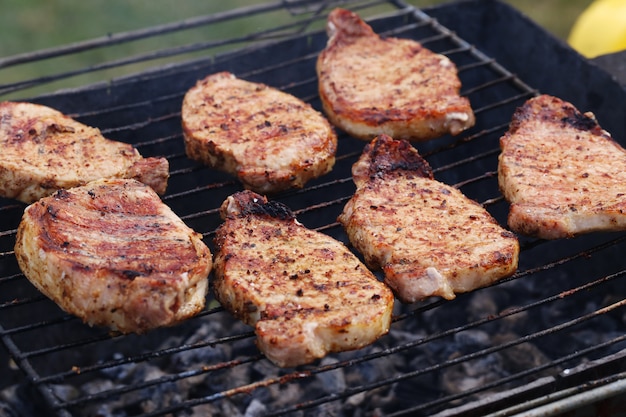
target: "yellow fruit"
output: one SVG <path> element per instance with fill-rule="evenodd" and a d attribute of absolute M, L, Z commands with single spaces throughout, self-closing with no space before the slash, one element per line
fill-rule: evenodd
<path fill-rule="evenodd" d="M 571 46 L 583 55 L 589 58 L 626 49 L 626 0 L 596 0 L 579 16 L 572 29 L 569 36 L 568 41 Z"/>

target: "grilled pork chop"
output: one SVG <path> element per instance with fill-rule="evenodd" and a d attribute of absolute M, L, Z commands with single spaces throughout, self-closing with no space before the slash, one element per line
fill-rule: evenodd
<path fill-rule="evenodd" d="M 327 22 L 328 44 L 318 57 L 317 68 L 320 95 L 325 113 L 331 122 L 355 137 L 369 141 L 379 134 L 386 134 L 398 139 L 421 141 L 437 137 L 447 133 L 455 135 L 473 126 L 476 121 L 468 99 L 459 95 L 461 85 L 455 64 L 445 56 L 434 53 L 411 39 L 382 38 L 355 13 L 342 9 L 335 9 L 330 14 Z"/>
<path fill-rule="evenodd" d="M 328 121 L 308 104 L 293 96 L 268 86 L 239 79 L 227 72 L 220 72 L 209 76 L 197 83 L 185 96 L 182 108 L 182 122 L 187 155 L 193 159 L 236 176 L 243 184 L 245 188 L 264 193 L 276 192 L 292 188 L 302 188 L 306 182 L 329 172 L 335 163 L 337 140 L 334 130 Z"/>
<path fill-rule="evenodd" d="M 430 296 L 440 296 L 450 300 L 456 293 L 469 291 L 489 284 L 514 272 L 517 268 L 519 245 L 515 236 L 501 227 L 482 206 L 466 197 L 457 189 L 434 180 L 430 166 L 408 142 L 395 140 L 382 134 L 367 145 L 358 161 L 353 166 L 352 171 L 357 190 L 337 220 L 345 227 L 353 246 L 363 254 L 366 262 L 371 268 L 382 268 L 386 282 L 395 292 L 397 297 L 404 302 L 414 302 Z"/>
<path fill-rule="evenodd" d="M 593 231 L 626 230 L 626 150 L 613 140 L 608 132 L 604 131 L 591 113 L 583 114 L 570 103 L 549 95 L 542 95 L 529 100 L 514 112 L 509 130 L 500 140 L 501 150 L 498 173 L 500 189 L 511 204 L 508 220 L 509 227 L 516 232 L 546 239 L 564 238 Z"/>
<path fill-rule="evenodd" d="M 77 316 L 90 325 L 103 325 L 124 333 L 134 332 L 141 333 L 156 327 L 172 325 L 197 313 L 203 308 L 207 286 L 207 278 L 212 266 L 211 253 L 201 239 L 201 235 L 193 231 L 164 204 L 150 187 L 131 179 L 103 179 L 94 181 L 84 186 L 59 191 L 28 206 L 18 228 L 15 252 L 19 266 L 31 283 L 66 311 Z"/>
<path fill-rule="evenodd" d="M 79 186 L 100 178 L 134 178 L 150 186 L 161 195 L 165 192 L 169 175 L 168 161 L 163 158 L 144 158 L 129 144 L 114 141 L 104 138 L 99 130 L 85 125 L 49 107 L 30 103 L 18 102 L 1 102 L 0 110 L 0 196 L 16 199 L 26 203 L 31 203 L 58 190 Z"/>
<path fill-rule="evenodd" d="M 218 228 L 215 240 L 217 250 L 214 267 L 216 296 L 223 306 L 248 325 L 254 326 L 260 350 L 275 364 L 282 367 L 290 367 L 310 362 L 331 352 L 355 349 L 371 343 L 389 330 L 394 296 L 343 244 L 324 234 L 307 229 L 297 221 L 293 213 L 283 204 L 271 201 L 251 191 L 243 191 L 227 198 L 220 209 L 225 223 Z"/>

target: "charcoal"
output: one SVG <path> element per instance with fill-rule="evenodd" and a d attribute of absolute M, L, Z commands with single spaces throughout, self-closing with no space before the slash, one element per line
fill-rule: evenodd
<path fill-rule="evenodd" d="M 245 410 L 244 417 L 262 417 L 266 412 L 267 408 L 261 401 L 254 399 L 253 399 Z"/>
<path fill-rule="evenodd" d="M 510 388 L 520 389 L 545 375 L 560 383 L 571 370 L 593 365 L 589 373 L 598 378 L 626 371 L 624 360 L 613 360 L 596 374 L 596 361 L 626 349 L 624 341 L 593 351 L 589 349 L 625 335 L 626 313 L 622 307 L 561 330 L 552 328 L 624 300 L 624 233 L 595 234 L 552 242 L 520 236 L 521 249 L 519 273 L 489 287 L 459 295 L 453 300 L 428 299 L 409 305 L 396 302 L 391 331 L 370 346 L 350 352 L 336 353 L 297 369 L 280 369 L 259 354 L 253 329 L 220 308 L 209 290 L 206 310 L 186 323 L 140 335 L 121 335 L 90 327 L 64 313 L 42 295 L 21 275 L 13 253 L 15 235 L 24 207 L 6 199 L 0 202 L 5 229 L 0 231 L 0 333 L 9 353 L 0 357 L 0 375 L 11 356 L 30 385 L 6 376 L 0 395 L 0 417 L 51 415 L 49 394 L 65 407 L 58 414 L 101 417 L 130 417 L 171 408 L 173 417 L 225 416 L 256 417 L 284 410 L 286 415 L 352 417 L 405 414 L 406 409 L 424 407 L 414 414 L 426 416 L 475 399 L 487 401 Z M 539 91 L 569 99 L 582 109 L 593 111 L 618 142 L 625 143 L 625 90 L 561 43 L 549 37 L 501 1 L 467 0 L 431 9 L 434 20 L 421 20 L 416 10 L 402 8 L 371 20 L 375 29 L 398 36 L 427 40 L 427 46 L 448 55 L 459 65 L 463 88 L 477 111 L 477 128 L 458 137 L 443 137 L 417 146 L 435 170 L 437 179 L 457 187 L 488 209 L 501 224 L 506 226 L 508 207 L 497 186 L 497 149 L 515 108 Z M 234 180 L 186 158 L 180 124 L 180 105 L 184 92 L 207 73 L 228 70 L 295 93 L 320 110 L 314 59 L 327 42 L 322 22 L 331 5 L 314 2 L 316 30 L 278 39 L 274 31 L 258 37 L 264 44 L 172 65 L 87 87 L 36 97 L 31 101 L 53 106 L 103 130 L 110 137 L 137 145 L 145 156 L 168 156 L 173 173 L 164 201 L 211 245 L 215 230 L 220 224 L 219 204 L 240 188 Z M 348 243 L 344 232 L 335 219 L 354 190 L 350 169 L 365 144 L 340 132 L 338 160 L 328 176 L 303 189 L 270 196 L 294 208 L 301 222 Z M 503 385 L 500 380 L 528 372 L 527 378 Z M 561 366 L 554 363 L 568 355 L 579 355 Z M 569 386 L 547 386 L 542 395 Z M 453 30 L 438 31 L 438 20 Z M 457 43 L 454 32 L 464 37 Z"/>
<path fill-rule="evenodd" d="M 344 391 L 346 387 L 346 383 L 343 369 L 336 369 L 334 370 L 320 373 L 316 375 L 320 382 L 320 387 L 324 392 L 329 393 L 333 393 L 340 392 Z M 323 366 L 335 364 L 339 361 L 336 358 L 328 357 L 323 359 L 320 363 Z"/>

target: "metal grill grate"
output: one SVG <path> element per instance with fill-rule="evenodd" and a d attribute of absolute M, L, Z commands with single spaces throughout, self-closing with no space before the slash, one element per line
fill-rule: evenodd
<path fill-rule="evenodd" d="M 256 406 L 266 415 L 337 413 L 341 415 L 483 415 L 508 409 L 529 400 L 542 404 L 548 393 L 561 392 L 563 396 L 623 380 L 626 318 L 624 290 L 626 237 L 621 233 L 597 234 L 555 242 L 521 238 L 520 271 L 495 285 L 448 301 L 435 300 L 396 307 L 391 333 L 368 348 L 334 355 L 314 365 L 284 370 L 273 367 L 255 349 L 253 332 L 220 308 L 209 293 L 206 311 L 177 327 L 156 330 L 144 336 L 110 334 L 104 329 L 90 328 L 64 313 L 32 287 L 18 269 L 12 248 L 24 205 L 3 199 L 0 206 L 0 337 L 10 355 L 49 409 L 59 416 L 88 415 L 242 415 Z M 338 2 L 291 2 L 257 6 L 122 36 L 126 42 L 145 35 L 161 35 L 181 27 L 227 21 L 278 10 L 288 11 L 298 22 L 244 36 L 164 51 L 160 57 L 216 46 L 248 44 L 239 49 L 145 71 L 103 84 L 83 87 L 31 99 L 63 111 L 87 124 L 99 127 L 106 137 L 135 144 L 144 156 L 166 156 L 171 163 L 170 187 L 163 199 L 189 226 L 202 233 L 211 250 L 214 231 L 221 222 L 217 211 L 224 198 L 241 188 L 232 178 L 186 159 L 180 126 L 180 107 L 184 93 L 202 76 L 226 69 L 245 79 L 262 82 L 292 93 L 320 109 L 314 63 L 327 38 L 322 28 L 327 14 Z M 398 2 L 340 3 L 366 16 L 385 14 L 369 21 L 380 34 L 416 39 L 434 51 L 448 55 L 458 66 L 464 90 L 475 110 L 478 125 L 459 137 L 446 137 L 416 146 L 433 167 L 436 179 L 459 187 L 465 194 L 481 203 L 505 226 L 508 206 L 499 193 L 496 175 L 499 138 L 507 128 L 514 109 L 537 91 L 423 12 Z M 354 190 L 350 172 L 365 143 L 340 133 L 336 168 L 330 174 L 310 183 L 306 188 L 270 197 L 290 205 L 302 223 L 347 243 L 345 234 L 335 219 Z M 108 44 L 104 39 L 46 52 L 0 60 L 1 66 Z M 84 69 L 1 87 L 4 93 L 71 77 Z M 125 65 L 131 58 L 102 66 Z"/>

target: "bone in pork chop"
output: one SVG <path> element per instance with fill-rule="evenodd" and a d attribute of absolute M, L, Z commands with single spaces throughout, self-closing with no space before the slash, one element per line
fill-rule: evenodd
<path fill-rule="evenodd" d="M 501 149 L 498 171 L 500 189 L 511 204 L 508 220 L 509 227 L 516 232 L 545 239 L 565 238 L 594 231 L 626 230 L 626 151 L 601 127 L 591 112 L 582 114 L 574 105 L 559 98 L 547 95 L 542 95 L 529 100 L 515 111 L 508 132 L 500 139 Z"/>
<path fill-rule="evenodd" d="M 430 166 L 408 142 L 395 140 L 383 134 L 366 146 L 360 158 L 351 168 L 357 190 L 337 220 L 344 226 L 354 247 L 363 254 L 366 262 L 371 268 L 382 268 L 386 283 L 392 288 L 399 299 L 406 302 L 414 302 L 430 296 L 439 296 L 449 299 L 455 298 L 455 293 L 470 291 L 512 274 L 517 268 L 519 245 L 514 234 L 502 228 L 482 206 L 468 198 L 457 189 L 434 180 Z"/>
<path fill-rule="evenodd" d="M 1 102 L 0 110 L 0 196 L 16 199 L 26 203 L 31 203 L 58 190 L 79 186 L 100 178 L 134 178 L 152 187 L 159 195 L 165 192 L 169 175 L 168 161 L 164 158 L 143 158 L 135 148 L 128 144 L 107 139 L 103 137 L 99 129 L 87 126 L 51 108 L 31 103 L 17 102 Z"/>
<path fill-rule="evenodd" d="M 155 327 L 172 325 L 196 314 L 203 308 L 208 285 L 207 278 L 212 266 L 211 252 L 202 241 L 202 236 L 188 227 L 160 199 L 150 187 L 131 179 L 101 179 L 83 186 L 59 191 L 28 206 L 18 227 L 15 251 L 18 263 L 25 276 L 42 292 L 66 311 L 77 316 L 90 325 L 102 325 L 124 333 L 142 333 Z"/>
<path fill-rule="evenodd" d="M 223 306 L 248 325 L 254 326 L 259 349 L 275 364 L 282 367 L 290 367 L 308 363 L 331 352 L 357 349 L 369 344 L 389 331 L 394 295 L 343 244 L 324 234 L 307 229 L 297 221 L 293 213 L 283 204 L 271 201 L 249 190 L 231 195 L 222 205 L 221 213 L 226 222 L 217 229 L 215 241 L 217 251 L 214 264 L 216 297 Z"/>
<path fill-rule="evenodd" d="M 414 40 L 397 38 L 382 38 L 355 13 L 342 9 L 334 9 L 328 17 L 327 28 L 329 39 L 326 47 L 320 54 L 317 61 L 319 92 L 325 113 L 332 123 L 355 137 L 369 141 L 379 134 L 387 134 L 395 138 L 416 141 L 428 140 L 448 133 L 455 135 L 473 126 L 475 118 L 468 99 L 460 96 L 460 82 L 455 64 L 445 56 L 432 52 Z"/>
<path fill-rule="evenodd" d="M 185 96 L 182 108 L 182 123 L 187 156 L 193 159 L 236 176 L 243 184 L 245 188 L 264 193 L 277 192 L 292 188 L 302 188 L 306 182 L 330 172 L 335 162 L 337 139 L 333 128 L 323 115 L 301 100 L 294 96 L 263 84 L 242 80 L 227 72 L 221 72 L 206 77 L 189 90 Z"/>

